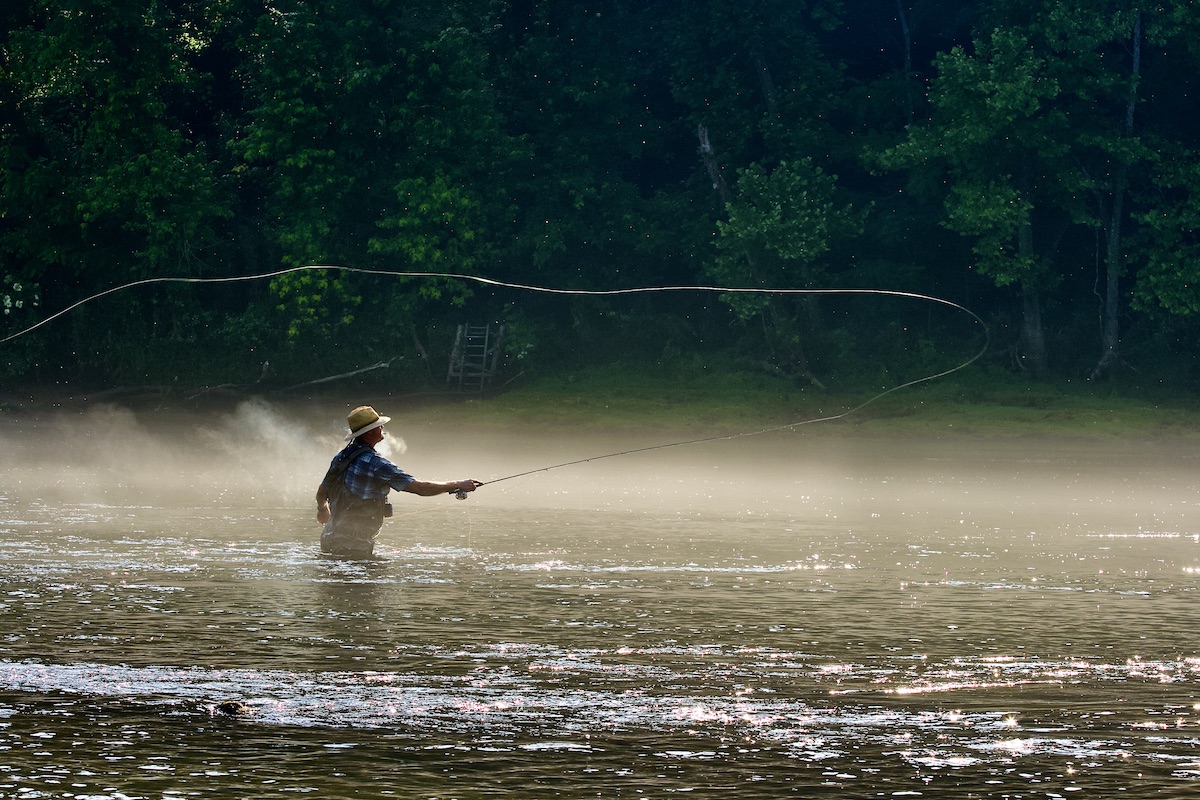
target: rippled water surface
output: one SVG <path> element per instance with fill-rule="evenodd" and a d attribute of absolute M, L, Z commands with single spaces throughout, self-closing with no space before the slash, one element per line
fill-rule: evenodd
<path fill-rule="evenodd" d="M 5 422 L 0 434 L 0 797 L 655 797 L 738 793 L 745 797 L 1192 797 L 1200 790 L 1200 544 L 1196 494 L 1200 465 L 1183 443 L 944 438 L 875 440 L 863 434 L 803 431 L 632 455 L 499 481 L 464 501 L 398 496 L 374 564 L 319 557 L 310 496 L 338 442 L 336 429 L 259 404 L 209 418 L 159 424 L 111 409 Z M 443 430 L 395 421 L 409 448 L 395 459 L 421 478 L 492 478 L 657 441 L 653 434 L 619 440 Z"/>

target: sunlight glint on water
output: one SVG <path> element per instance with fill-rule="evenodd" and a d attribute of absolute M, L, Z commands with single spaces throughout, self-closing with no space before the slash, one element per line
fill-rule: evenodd
<path fill-rule="evenodd" d="M 112 477 L 111 462 L 126 445 L 150 454 L 172 454 L 167 438 L 116 412 L 79 428 L 81 439 L 115 427 L 125 444 L 84 447 L 66 474 L 55 473 L 32 435 L 6 435 L 0 532 L 0 796 L 101 798 L 184 796 L 660 796 L 682 792 L 743 791 L 754 797 L 798 795 L 967 797 L 1190 796 L 1200 775 L 1200 655 L 1195 638 L 1200 560 L 1193 498 L 1198 466 L 1184 448 L 1163 443 L 1071 446 L 869 441 L 792 436 L 661 454 L 486 487 L 469 500 L 399 498 L 376 565 L 319 558 L 308 499 L 336 439 L 323 435 L 256 438 L 261 464 L 226 442 L 225 429 L 265 431 L 274 418 L 261 407 L 200 427 L 190 455 L 167 455 L 146 474 Z M 580 442 L 517 442 L 417 429 L 403 433 L 412 471 L 435 478 L 453 473 L 464 452 L 485 477 L 575 455 Z M 261 488 L 245 484 L 250 474 L 267 476 Z"/>

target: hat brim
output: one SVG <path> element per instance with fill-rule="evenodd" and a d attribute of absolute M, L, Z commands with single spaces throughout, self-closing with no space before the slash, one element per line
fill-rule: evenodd
<path fill-rule="evenodd" d="M 350 441 L 368 432 L 376 429 L 390 422 L 391 418 L 386 416 L 381 416 L 371 423 L 355 431 L 352 431 L 345 436 L 346 441 Z"/>

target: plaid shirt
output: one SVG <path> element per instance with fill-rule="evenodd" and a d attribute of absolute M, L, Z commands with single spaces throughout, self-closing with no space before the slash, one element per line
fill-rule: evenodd
<path fill-rule="evenodd" d="M 363 454 L 354 459 L 347 470 L 344 482 L 347 489 L 353 494 L 365 500 L 386 499 L 390 488 L 401 491 L 415 479 L 372 449 L 367 449 Z M 339 453 L 331 463 L 331 468 L 343 454 Z"/>

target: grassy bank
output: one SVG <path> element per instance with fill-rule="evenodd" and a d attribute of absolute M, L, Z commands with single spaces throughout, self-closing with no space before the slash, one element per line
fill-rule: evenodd
<path fill-rule="evenodd" d="M 1154 387 L 1138 388 L 1085 382 L 1041 383 L 1003 371 L 969 370 L 894 390 L 904 380 L 847 390 L 822 390 L 780 377 L 723 369 L 667 372 L 652 365 L 609 365 L 538 377 L 523 376 L 485 394 L 454 393 L 437 386 L 415 392 L 382 376 L 330 384 L 306 394 L 286 392 L 135 393 L 87 392 L 35 388 L 0 397 L 0 417 L 16 423 L 25 415 L 81 408 L 104 403 L 142 410 L 223 411 L 256 395 L 278 405 L 308 406 L 317 414 L 363 402 L 395 416 L 413 414 L 428 422 L 488 429 L 531 427 L 557 432 L 615 430 L 681 432 L 687 435 L 719 436 L 803 423 L 806 434 L 836 436 L 869 435 L 1079 436 L 1196 439 L 1200 444 L 1200 400 L 1191 394 Z"/>
<path fill-rule="evenodd" d="M 797 386 L 793 381 L 761 375 L 732 372 L 692 375 L 667 375 L 633 367 L 602 367 L 512 384 L 494 395 L 465 397 L 452 404 L 424 403 L 423 413 L 454 418 L 481 427 L 527 425 L 560 429 L 666 429 L 710 432 L 715 435 L 816 420 L 811 429 L 831 436 L 861 433 L 911 435 L 960 433 L 993 436 L 1034 436 L 1044 434 L 1117 437 L 1126 435 L 1200 438 L 1200 403 L 1191 395 L 1154 389 L 1120 392 L 1106 384 L 1055 384 L 1031 382 L 1019 376 L 974 372 L 957 374 L 878 395 L 892 387 L 884 385 L 859 391 L 827 391 Z"/>

